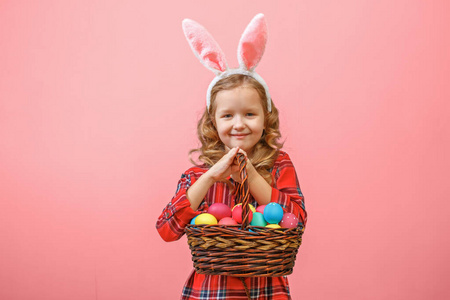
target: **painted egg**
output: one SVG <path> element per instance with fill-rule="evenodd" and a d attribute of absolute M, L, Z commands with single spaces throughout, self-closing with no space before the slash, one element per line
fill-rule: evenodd
<path fill-rule="evenodd" d="M 212 215 L 208 213 L 202 213 L 196 217 L 195 222 L 196 225 L 200 225 L 204 224 L 213 225 L 218 223 L 216 218 Z"/>
<path fill-rule="evenodd" d="M 281 228 L 281 226 L 277 224 L 269 224 L 264 227 L 271 228 Z"/>
<path fill-rule="evenodd" d="M 268 204 L 267 204 L 264 210 L 263 214 L 266 221 L 271 224 L 277 224 L 282 220 L 283 216 L 283 209 L 278 203 L 272 202 Z"/>
<path fill-rule="evenodd" d="M 213 203 L 208 209 L 208 213 L 214 215 L 217 220 L 221 220 L 223 218 L 227 217 L 231 217 L 231 211 L 230 207 L 223 203 Z"/>
<path fill-rule="evenodd" d="M 225 217 L 221 219 L 218 223 L 220 225 L 238 225 L 238 224 L 233 218 L 229 217 Z"/>
<path fill-rule="evenodd" d="M 267 206 L 265 205 L 260 205 L 256 207 L 256 212 L 262 213 L 263 214 L 264 212 L 264 208 Z"/>
<path fill-rule="evenodd" d="M 251 222 L 250 225 L 253 226 L 259 226 L 264 227 L 268 224 L 267 223 L 264 218 L 263 214 L 258 212 L 254 212 L 256 213 L 253 213 L 253 217 Z"/>
<path fill-rule="evenodd" d="M 299 220 L 298 219 L 294 214 L 290 213 L 285 213 L 279 225 L 284 228 L 296 228 L 298 224 Z"/>
<path fill-rule="evenodd" d="M 248 204 L 250 208 L 250 209 L 252 212 L 256 212 L 256 211 L 255 207 L 251 204 Z M 235 207 L 239 206 L 242 206 L 242 203 L 238 203 L 240 204 L 236 204 L 233 208 L 232 211 Z"/>
<path fill-rule="evenodd" d="M 195 224 L 195 220 L 197 217 L 197 216 L 193 218 L 190 223 L 191 225 Z"/>
<path fill-rule="evenodd" d="M 232 217 L 237 223 L 242 224 L 242 205 L 237 205 L 233 208 L 232 213 Z M 250 210 L 249 216 L 249 220 L 251 223 L 253 215 L 253 214 L 252 210 Z"/>

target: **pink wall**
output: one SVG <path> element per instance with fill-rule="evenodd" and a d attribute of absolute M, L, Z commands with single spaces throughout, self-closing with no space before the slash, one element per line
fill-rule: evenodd
<path fill-rule="evenodd" d="M 176 4 L 164 0 L 155 7 L 150 1 L 1 1 L 0 9 L 0 296 L 2 300 L 176 299 L 192 266 L 185 238 L 175 243 L 163 243 L 155 229 L 156 219 L 173 194 L 180 174 L 189 166 L 187 151 L 196 145 L 195 123 L 204 106 L 204 93 L 213 75 L 201 66 L 189 49 L 181 30 L 181 20 L 187 16 L 205 25 L 220 43 L 232 66 L 237 66 L 236 48 L 241 32 L 256 13 L 265 12 L 269 26 L 268 48 L 258 70 L 268 83 L 275 101 L 281 112 L 282 131 L 286 140 L 285 148 L 296 164 L 310 219 L 294 272 L 290 277 L 293 299 L 355 299 L 448 299 L 450 235 L 449 204 L 450 131 L 449 127 L 450 71 L 450 6 L 448 1 L 226 1 L 180 1 Z"/>

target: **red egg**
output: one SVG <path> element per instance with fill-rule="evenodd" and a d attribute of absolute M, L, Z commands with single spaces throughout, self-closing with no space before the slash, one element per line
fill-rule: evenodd
<path fill-rule="evenodd" d="M 254 206 L 252 204 L 248 204 L 252 212 L 256 212 L 256 210 Z M 239 203 L 235 205 L 231 210 L 232 210 L 237 206 L 241 206 L 242 204 L 243 203 Z"/>
<path fill-rule="evenodd" d="M 284 213 L 283 217 L 279 224 L 281 227 L 286 228 L 293 228 L 297 227 L 299 221 L 297 217 L 294 214 L 290 213 Z"/>
<path fill-rule="evenodd" d="M 232 213 L 232 217 L 237 223 L 242 224 L 242 205 L 237 205 L 233 208 Z M 249 218 L 249 222 L 251 222 L 252 221 L 253 213 L 251 209 L 250 211 Z"/>
<path fill-rule="evenodd" d="M 265 205 L 260 205 L 256 207 L 256 212 L 262 213 L 263 214 L 264 212 L 264 208 L 267 206 Z"/>
<path fill-rule="evenodd" d="M 221 219 L 218 224 L 221 225 L 235 225 L 239 224 L 232 218 L 230 217 L 225 217 Z"/>
<path fill-rule="evenodd" d="M 222 203 L 213 203 L 208 209 L 208 213 L 209 213 L 216 217 L 217 220 L 221 220 L 223 218 L 227 217 L 231 217 L 231 209 L 226 204 Z"/>

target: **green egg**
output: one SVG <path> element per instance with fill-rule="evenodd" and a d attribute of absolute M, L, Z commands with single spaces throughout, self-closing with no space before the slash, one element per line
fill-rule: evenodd
<path fill-rule="evenodd" d="M 263 214 L 258 212 L 254 212 L 253 214 L 253 218 L 250 224 L 252 226 L 259 226 L 264 227 L 268 224 L 267 223 L 264 218 Z"/>

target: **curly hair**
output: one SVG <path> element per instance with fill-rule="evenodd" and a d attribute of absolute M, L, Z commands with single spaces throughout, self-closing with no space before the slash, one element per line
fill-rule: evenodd
<path fill-rule="evenodd" d="M 210 168 L 221 159 L 226 152 L 224 143 L 220 139 L 215 124 L 215 119 L 216 105 L 215 100 L 218 93 L 224 90 L 229 90 L 246 85 L 255 88 L 261 100 L 264 112 L 264 131 L 259 141 L 254 147 L 249 159 L 260 175 L 270 184 L 272 183 L 272 177 L 270 171 L 283 145 L 279 140 L 281 136 L 279 129 L 279 115 L 277 110 L 272 101 L 272 109 L 270 113 L 268 110 L 267 99 L 264 87 L 256 80 L 250 76 L 239 74 L 235 74 L 218 81 L 211 91 L 211 103 L 209 109 L 205 107 L 205 110 L 197 125 L 197 134 L 202 147 L 190 150 L 189 154 L 200 152 L 198 159 Z M 196 164 L 191 157 L 191 162 Z"/>

